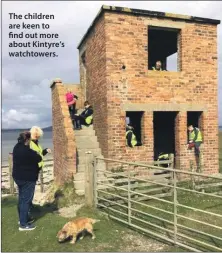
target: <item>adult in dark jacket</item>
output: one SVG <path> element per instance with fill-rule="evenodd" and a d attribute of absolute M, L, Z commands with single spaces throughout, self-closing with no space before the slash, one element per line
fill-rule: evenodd
<path fill-rule="evenodd" d="M 85 107 L 84 111 L 79 115 L 78 114 L 74 115 L 74 129 L 79 130 L 82 128 L 81 125 L 90 125 L 92 123 L 93 119 L 93 109 L 89 102 L 87 101 L 84 102 L 84 107 Z"/>
<path fill-rule="evenodd" d="M 18 141 L 13 150 L 13 170 L 12 175 L 14 180 L 18 187 L 18 203 L 19 219 L 20 223 L 19 230 L 22 231 L 27 231 L 35 229 L 35 226 L 31 225 L 28 221 L 28 214 L 30 209 L 34 194 L 36 183 L 38 179 L 39 170 L 38 163 L 43 159 L 40 155 L 29 147 L 31 138 L 30 132 L 25 132 L 20 134 Z"/>

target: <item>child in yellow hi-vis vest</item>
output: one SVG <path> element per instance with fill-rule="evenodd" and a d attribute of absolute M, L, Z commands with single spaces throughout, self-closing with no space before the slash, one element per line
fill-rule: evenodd
<path fill-rule="evenodd" d="M 132 126 L 128 125 L 126 125 L 126 145 L 132 148 L 136 146 L 140 146 L 142 145 L 137 139 L 133 131 L 135 129 Z"/>
<path fill-rule="evenodd" d="M 75 130 L 79 130 L 82 129 L 82 125 L 84 125 L 88 126 L 93 123 L 93 109 L 89 102 L 87 101 L 85 101 L 84 104 L 85 109 L 84 110 L 79 116 L 79 114 L 75 114 L 74 117 L 74 128 Z"/>
<path fill-rule="evenodd" d="M 199 157 L 200 152 L 200 148 L 199 150 L 201 143 L 202 145 L 202 134 L 199 128 L 193 127 L 193 125 L 189 125 L 188 127 L 189 135 L 189 140 L 188 149 L 192 149 L 194 146 L 195 150 L 195 155 Z"/>

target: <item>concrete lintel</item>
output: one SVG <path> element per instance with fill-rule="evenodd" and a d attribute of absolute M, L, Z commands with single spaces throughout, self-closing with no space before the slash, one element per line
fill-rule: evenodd
<path fill-rule="evenodd" d="M 207 107 L 206 105 L 196 104 L 132 104 L 128 103 L 130 104 L 123 104 L 121 105 L 121 109 L 124 111 L 207 111 Z"/>
<path fill-rule="evenodd" d="M 148 26 L 153 26 L 169 28 L 179 29 L 183 29 L 186 25 L 187 24 L 183 21 L 179 22 L 168 20 L 144 20 L 144 24 Z"/>

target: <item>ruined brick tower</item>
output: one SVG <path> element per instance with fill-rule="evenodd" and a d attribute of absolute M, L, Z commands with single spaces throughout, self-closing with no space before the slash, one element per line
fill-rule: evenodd
<path fill-rule="evenodd" d="M 94 128 L 103 156 L 115 159 L 121 159 L 129 161 L 142 161 L 151 162 L 159 152 L 174 152 L 176 157 L 176 167 L 182 169 L 190 169 L 189 161 L 194 158 L 193 152 L 187 150 L 187 127 L 189 123 L 199 127 L 203 133 L 203 143 L 201 149 L 203 155 L 204 173 L 218 173 L 218 100 L 217 93 L 218 89 L 217 68 L 217 26 L 221 21 L 184 15 L 177 15 L 168 13 L 107 6 L 103 6 L 78 46 L 80 59 L 80 80 L 86 99 L 90 101 L 94 108 Z M 134 126 L 137 136 L 142 141 L 142 146 L 131 148 L 126 146 L 125 135 L 126 116 Z M 177 53 L 177 65 L 174 71 L 168 70 L 168 56 Z M 151 67 L 155 65 L 156 60 L 162 60 L 163 66 L 169 71 L 153 71 Z"/>

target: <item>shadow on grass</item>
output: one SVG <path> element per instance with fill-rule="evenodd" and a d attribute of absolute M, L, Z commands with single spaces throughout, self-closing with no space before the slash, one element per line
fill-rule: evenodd
<path fill-rule="evenodd" d="M 40 219 L 48 213 L 52 213 L 58 211 L 59 207 L 59 203 L 60 199 L 64 198 L 64 195 L 62 191 L 61 190 L 57 190 L 54 194 L 54 198 L 53 202 L 44 204 L 43 206 L 37 205 L 33 205 L 31 209 L 31 213 L 35 219 L 35 220 L 39 220 Z"/>

